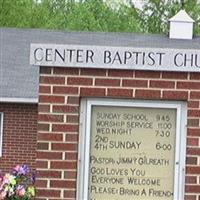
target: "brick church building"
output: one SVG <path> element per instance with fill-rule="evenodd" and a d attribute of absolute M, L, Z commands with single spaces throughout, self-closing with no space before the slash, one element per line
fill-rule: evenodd
<path fill-rule="evenodd" d="M 200 37 L 194 37 L 190 39 L 176 38 L 172 32 L 171 38 L 160 35 L 121 33 L 66 32 L 30 29 L 0 28 L 0 163 L 0 169 L 4 172 L 8 171 L 17 164 L 25 163 L 37 171 L 37 200 L 81 200 L 124 199 L 165 200 L 200 200 Z"/>

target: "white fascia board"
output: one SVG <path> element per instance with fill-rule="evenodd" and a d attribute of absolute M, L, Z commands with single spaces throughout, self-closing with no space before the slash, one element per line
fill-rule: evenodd
<path fill-rule="evenodd" d="M 23 103 L 34 104 L 38 104 L 38 98 L 14 98 L 4 97 L 0 97 L 0 103 Z"/>

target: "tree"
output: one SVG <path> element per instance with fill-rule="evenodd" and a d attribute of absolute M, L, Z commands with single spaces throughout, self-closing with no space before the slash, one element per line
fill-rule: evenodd
<path fill-rule="evenodd" d="M 1 15 L 0 26 L 7 27 L 29 27 L 29 23 L 31 15 L 30 11 L 32 6 L 32 0 L 18 0 L 14 1 L 8 0 L 0 0 L 0 4 L 1 12 L 0 10 Z"/>
<path fill-rule="evenodd" d="M 147 0 L 144 5 L 141 13 L 140 14 L 140 20 L 141 24 L 142 32 L 151 33 L 163 33 L 167 34 L 169 29 L 169 19 L 176 14 L 179 10 L 184 9 L 185 9 L 188 14 L 194 19 L 195 23 L 195 29 L 194 33 L 198 35 L 199 33 L 200 35 L 200 4 L 198 0 Z"/>
<path fill-rule="evenodd" d="M 149 0 L 144 4 L 143 8 L 143 12 L 141 12 L 140 18 L 142 30 L 143 32 L 152 33 L 166 33 L 168 29 L 168 22 L 169 18 L 175 14 L 181 7 L 181 3 L 180 5 L 179 1 L 165 0 Z"/>
<path fill-rule="evenodd" d="M 67 30 L 97 31 L 128 32 L 139 32 L 140 30 L 139 24 L 137 20 L 139 19 L 138 15 L 137 10 L 129 7 L 125 5 L 121 5 L 119 9 L 113 8 L 107 4 L 102 0 L 87 0 L 83 1 L 67 0 L 41 0 L 40 2 L 35 0 L 1 0 L 1 5 L 2 11 L 0 26 L 7 27 L 19 27 L 42 28 L 62 29 Z"/>
<path fill-rule="evenodd" d="M 112 0 L 45 0 L 0 0 L 1 15 L 0 26 L 3 27 L 14 27 L 37 28 L 41 28 L 65 30 L 88 31 L 120 32 L 134 32 L 157 33 L 167 33 L 169 29 L 168 24 L 169 26 L 168 20 L 177 13 L 180 9 L 184 8 L 196 22 L 195 30 L 195 34 L 200 34 L 200 5 L 198 0 L 147 0 L 143 1 L 143 7 L 141 10 L 136 8 L 132 0 L 126 0 L 126 4 L 115 3 L 120 1 L 114 1 L 115 5 Z"/>
<path fill-rule="evenodd" d="M 184 3 L 184 8 L 188 14 L 192 17 L 195 22 L 194 30 L 194 34 L 199 35 L 200 35 L 200 2 L 197 0 L 185 0 Z"/>

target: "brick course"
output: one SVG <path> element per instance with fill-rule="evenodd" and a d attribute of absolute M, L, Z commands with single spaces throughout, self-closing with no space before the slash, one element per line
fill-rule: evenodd
<path fill-rule="evenodd" d="M 60 199 L 65 200 L 76 200 L 76 185 L 77 163 L 78 145 L 79 123 L 79 118 L 80 98 L 85 97 L 124 98 L 135 99 L 168 100 L 185 101 L 188 105 L 187 150 L 186 173 L 185 196 L 185 200 L 199 200 L 200 196 L 200 189 L 199 185 L 200 181 L 200 126 L 199 122 L 200 110 L 200 99 L 199 74 L 191 73 L 165 72 L 140 71 L 126 70 L 113 70 L 85 69 L 52 67 L 45 71 L 45 67 L 40 67 L 40 88 L 39 100 L 38 143 L 40 148 L 37 155 L 37 169 L 42 173 L 38 180 L 38 199 L 41 200 L 45 199 L 48 200 Z M 51 177 L 55 173 L 60 176 Z"/>
<path fill-rule="evenodd" d="M 34 170 L 36 166 L 35 159 L 36 161 L 37 137 L 37 105 L 26 104 L 0 103 L 0 112 L 4 112 L 3 133 L 3 148 L 2 157 L 0 157 L 0 169 L 5 172 L 10 171 L 15 165 L 20 164 L 28 164 Z"/>

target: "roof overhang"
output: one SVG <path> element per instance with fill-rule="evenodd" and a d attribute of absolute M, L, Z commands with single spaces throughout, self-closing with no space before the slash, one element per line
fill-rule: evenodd
<path fill-rule="evenodd" d="M 34 104 L 38 104 L 38 98 L 15 98 L 1 97 L 0 99 L 0 103 L 19 103 Z"/>

